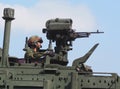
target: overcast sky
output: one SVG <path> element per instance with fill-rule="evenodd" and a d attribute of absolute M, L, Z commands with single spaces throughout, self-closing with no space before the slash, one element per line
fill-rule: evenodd
<path fill-rule="evenodd" d="M 120 60 L 120 55 L 119 57 L 120 51 L 120 41 L 119 43 L 120 35 L 120 4 L 119 6 L 120 0 L 0 0 L 0 47 L 2 47 L 3 40 L 4 24 L 4 20 L 2 19 L 3 13 L 3 9 L 8 7 L 11 8 L 15 9 L 15 19 L 12 23 L 9 54 L 12 56 L 15 56 L 19 58 L 24 57 L 24 52 L 22 49 L 24 48 L 25 40 L 25 36 L 29 37 L 32 35 L 37 35 L 42 37 L 44 41 L 43 45 L 43 49 L 46 49 L 48 46 L 48 42 L 46 39 L 45 34 L 42 34 L 42 28 L 45 28 L 45 23 L 48 19 L 61 18 L 71 18 L 73 21 L 73 29 L 76 29 L 76 31 L 86 31 L 90 32 L 91 31 L 96 31 L 98 28 L 100 31 L 104 31 L 104 34 L 92 35 L 89 38 L 77 39 L 73 43 L 73 50 L 69 52 L 69 65 L 71 65 L 72 61 L 77 58 L 83 56 L 94 44 L 98 43 L 100 44 L 93 54 L 86 63 L 88 65 L 92 66 L 93 70 L 97 72 L 115 72 L 120 74 L 120 68 L 119 70 Z"/>

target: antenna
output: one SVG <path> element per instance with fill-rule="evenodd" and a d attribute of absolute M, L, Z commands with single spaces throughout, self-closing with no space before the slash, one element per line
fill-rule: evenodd
<path fill-rule="evenodd" d="M 14 9 L 8 8 L 4 8 L 3 17 L 3 18 L 5 21 L 4 35 L 3 46 L 2 56 L 1 65 L 3 67 L 8 67 L 9 65 L 8 58 L 9 46 L 10 36 L 11 22 L 13 19 L 14 21 Z"/>

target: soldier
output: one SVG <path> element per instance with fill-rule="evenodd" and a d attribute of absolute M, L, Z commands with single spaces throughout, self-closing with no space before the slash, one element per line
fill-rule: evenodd
<path fill-rule="evenodd" d="M 32 62 L 38 61 L 42 61 L 42 60 L 44 56 L 44 52 L 41 52 L 40 48 L 43 46 L 41 45 L 43 42 L 42 38 L 38 36 L 31 36 L 28 40 L 28 46 L 30 49 L 26 51 L 25 55 L 25 59 L 31 63 Z"/>

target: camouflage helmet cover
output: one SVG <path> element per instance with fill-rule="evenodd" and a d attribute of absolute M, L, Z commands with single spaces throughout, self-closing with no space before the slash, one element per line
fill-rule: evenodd
<path fill-rule="evenodd" d="M 44 43 L 43 42 L 43 41 L 41 37 L 37 36 L 31 36 L 28 40 L 28 46 L 30 47 L 35 46 L 36 42 Z"/>

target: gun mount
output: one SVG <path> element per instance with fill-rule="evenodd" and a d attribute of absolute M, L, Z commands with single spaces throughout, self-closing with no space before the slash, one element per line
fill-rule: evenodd
<path fill-rule="evenodd" d="M 74 32 L 76 31 L 72 29 L 72 21 L 73 23 L 72 19 L 63 19 L 55 18 L 57 19 L 52 19 L 47 21 L 46 23 L 46 27 L 47 28 L 43 29 L 43 33 L 46 33 L 46 36 L 50 43 L 49 43 L 51 46 L 51 42 L 55 42 L 56 44 L 55 48 L 53 49 L 55 49 L 56 57 L 53 57 L 55 58 L 50 61 L 53 63 L 55 63 L 63 65 L 67 65 L 68 61 L 67 56 L 67 52 L 71 50 L 72 50 L 72 40 L 73 42 L 76 38 L 80 38 L 89 37 L 90 34 L 95 34 L 102 33 L 104 32 L 99 32 L 97 29 L 97 32 Z M 50 47 L 49 49 L 51 49 Z"/>
<path fill-rule="evenodd" d="M 68 51 L 72 50 L 72 41 L 73 41 L 77 38 L 89 37 L 90 34 L 99 33 L 104 33 L 99 31 L 95 32 L 75 32 L 72 28 L 72 20 L 70 19 L 56 19 L 48 20 L 46 24 L 46 28 L 42 31 L 47 34 L 46 35 L 46 36 L 49 41 L 49 48 L 42 51 L 48 51 L 48 53 L 45 58 L 45 62 L 43 64 L 41 63 L 36 64 L 36 62 L 30 63 L 24 58 L 19 58 L 8 56 L 9 44 L 11 22 L 14 18 L 14 9 L 9 8 L 5 8 L 4 10 L 4 14 L 3 18 L 5 21 L 5 27 L 3 44 L 3 48 L 0 48 L 0 59 L 1 63 L 0 68 L 0 89 L 120 89 L 120 78 L 116 73 L 112 73 L 94 72 L 87 66 L 85 65 L 84 64 L 90 56 L 94 51 L 98 45 L 99 44 L 95 44 L 83 57 L 78 58 L 74 60 L 72 66 L 66 66 L 68 62 L 67 57 L 67 55 Z M 28 40 L 26 37 L 26 42 L 25 46 L 24 51 L 30 51 L 30 49 L 28 46 Z M 54 49 L 52 49 L 52 42 L 55 42 L 56 44 Z M 52 51 L 52 55 L 49 54 L 49 52 L 51 53 Z"/>

